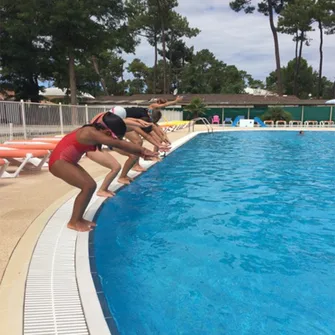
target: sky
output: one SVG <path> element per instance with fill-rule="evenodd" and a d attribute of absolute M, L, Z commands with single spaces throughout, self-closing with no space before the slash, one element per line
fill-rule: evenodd
<path fill-rule="evenodd" d="M 213 53 L 215 57 L 229 65 L 235 65 L 241 70 L 245 70 L 256 79 L 265 80 L 269 73 L 275 69 L 275 60 L 273 39 L 269 24 L 268 18 L 261 14 L 244 14 L 244 12 L 236 13 L 229 8 L 229 0 L 178 0 L 179 5 L 175 10 L 187 18 L 191 27 L 199 28 L 201 32 L 197 37 L 185 40 L 188 46 L 194 46 L 196 52 L 203 49 L 207 49 Z M 324 62 L 323 73 L 330 81 L 335 81 L 335 35 L 324 35 Z M 311 38 L 310 46 L 303 49 L 303 56 L 314 69 L 318 71 L 319 63 L 319 32 L 316 25 L 315 30 L 307 35 Z M 136 49 L 135 55 L 125 53 L 124 58 L 129 62 L 138 57 L 149 66 L 153 66 L 154 60 L 154 50 L 143 38 L 141 43 Z M 292 40 L 292 35 L 279 34 L 281 61 L 283 67 L 288 61 L 294 58 L 295 50 L 295 44 Z M 126 74 L 125 78 L 130 77 Z"/>

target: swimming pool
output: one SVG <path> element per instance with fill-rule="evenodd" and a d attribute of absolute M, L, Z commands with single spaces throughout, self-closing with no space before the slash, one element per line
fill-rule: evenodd
<path fill-rule="evenodd" d="M 109 307 L 121 334 L 335 334 L 335 132 L 307 132 L 303 137 L 294 132 L 231 132 L 199 135 L 166 158 L 128 187 L 120 191 L 115 198 L 104 203 L 97 216 L 98 226 L 94 235 L 96 266 Z"/>

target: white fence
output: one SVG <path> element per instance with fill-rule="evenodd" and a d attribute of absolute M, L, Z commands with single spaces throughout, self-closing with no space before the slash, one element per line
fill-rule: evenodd
<path fill-rule="evenodd" d="M 61 134 L 65 134 L 87 123 L 96 115 L 102 112 L 109 110 L 112 106 L 78 106 L 57 104 L 44 104 L 25 102 L 18 102 L 0 101 L 0 142 L 15 139 L 27 139 L 40 136 L 51 136 Z M 163 114 L 162 121 L 182 120 L 182 112 L 170 110 L 163 110 L 162 113 Z"/>

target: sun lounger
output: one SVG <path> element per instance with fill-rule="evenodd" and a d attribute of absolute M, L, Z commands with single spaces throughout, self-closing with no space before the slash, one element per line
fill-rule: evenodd
<path fill-rule="evenodd" d="M 38 156 L 41 152 L 51 152 L 54 148 L 54 146 L 42 146 L 38 145 L 34 146 L 24 145 L 12 145 L 0 144 L 0 149 L 7 150 L 11 149 L 12 150 L 18 150 L 25 151 L 28 153 L 32 153 L 32 152 L 36 153 L 36 155 L 29 160 L 29 163 L 37 167 L 41 164 L 41 160 L 44 160 L 44 155 L 42 158 L 38 158 Z M 47 160 L 45 160 L 42 166 L 43 167 L 48 167 Z"/>
<path fill-rule="evenodd" d="M 178 126 L 178 125 L 171 123 L 165 123 L 163 124 L 159 124 L 159 125 L 164 131 L 168 133 L 168 132 L 172 132 L 177 130 Z"/>
<path fill-rule="evenodd" d="M 274 127 L 274 121 L 272 120 L 265 120 L 264 123 L 265 125 L 270 127 Z"/>
<path fill-rule="evenodd" d="M 278 127 L 286 127 L 287 126 L 287 122 L 284 120 L 277 120 L 275 124 L 277 128 Z"/>
<path fill-rule="evenodd" d="M 312 120 L 307 120 L 304 122 L 304 126 L 307 127 L 317 127 L 318 125 L 318 121 Z"/>
<path fill-rule="evenodd" d="M 293 121 L 289 121 L 289 127 L 297 127 L 302 126 L 302 121 L 298 120 L 291 120 Z"/>
<path fill-rule="evenodd" d="M 330 120 L 331 121 L 320 121 L 320 127 L 332 127 L 335 123 L 335 122 Z"/>
<path fill-rule="evenodd" d="M 13 148 L 28 150 L 54 150 L 57 144 L 57 143 L 33 141 L 31 140 L 24 140 L 20 141 L 8 141 L 4 142 L 4 145 L 9 146 Z"/>
<path fill-rule="evenodd" d="M 28 150 L 18 149 L 3 145 L 0 145 L 0 158 L 8 161 L 14 165 L 18 166 L 17 170 L 13 174 L 5 171 L 2 173 L 2 177 L 9 178 L 16 178 L 23 169 L 40 171 L 43 166 L 47 166 L 46 162 L 50 155 L 50 151 L 46 150 Z"/>
<path fill-rule="evenodd" d="M 9 164 L 9 162 L 7 160 L 3 159 L 0 158 L 0 179 L 6 172 L 6 170 Z"/>
<path fill-rule="evenodd" d="M 173 132 L 182 129 L 186 128 L 189 123 L 189 121 L 168 121 L 170 122 L 165 122 L 159 123 L 159 126 L 163 128 L 165 132 Z"/>
<path fill-rule="evenodd" d="M 33 138 L 32 141 L 44 142 L 47 143 L 51 142 L 52 143 L 56 143 L 61 142 L 59 141 L 63 139 L 61 137 L 55 138 L 57 137 L 42 137 L 40 138 Z"/>

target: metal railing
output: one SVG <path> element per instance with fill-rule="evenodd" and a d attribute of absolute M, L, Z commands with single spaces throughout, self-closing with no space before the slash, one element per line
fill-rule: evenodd
<path fill-rule="evenodd" d="M 203 117 L 197 117 L 199 118 L 192 119 L 190 123 L 189 121 L 188 128 L 188 132 L 190 132 L 192 126 L 192 132 L 194 132 L 194 126 L 197 121 L 202 121 L 202 123 L 206 126 L 207 132 L 213 132 L 213 128 L 207 119 Z"/>
<path fill-rule="evenodd" d="M 0 101 L 0 143 L 7 140 L 20 139 L 27 139 L 40 136 L 51 136 L 68 133 L 77 128 L 87 123 L 96 115 L 102 112 L 108 111 L 112 106 L 65 105 L 61 104 L 49 104 L 26 102 L 22 101 L 18 102 L 4 101 Z M 171 110 L 162 110 L 162 119 L 167 121 L 178 120 L 182 120 L 182 112 Z"/>

